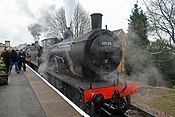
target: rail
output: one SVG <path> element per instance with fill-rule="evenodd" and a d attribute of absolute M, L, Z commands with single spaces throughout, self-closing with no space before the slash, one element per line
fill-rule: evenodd
<path fill-rule="evenodd" d="M 157 117 L 151 113 L 150 113 L 145 110 L 141 109 L 136 106 L 131 104 L 131 106 L 129 110 L 125 112 L 126 117 L 136 117 L 134 116 L 139 117 Z"/>

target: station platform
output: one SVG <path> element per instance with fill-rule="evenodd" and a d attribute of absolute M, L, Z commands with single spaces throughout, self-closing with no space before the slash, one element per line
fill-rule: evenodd
<path fill-rule="evenodd" d="M 14 69 L 12 71 L 8 78 L 8 84 L 6 85 L 1 85 L 0 88 L 0 117 L 82 117 L 82 115 L 70 105 L 60 96 L 50 87 L 38 76 L 28 67 L 27 68 L 26 72 L 22 71 L 17 74 Z"/>

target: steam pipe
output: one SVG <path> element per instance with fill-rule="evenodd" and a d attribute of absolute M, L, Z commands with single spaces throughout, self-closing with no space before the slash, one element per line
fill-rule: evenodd
<path fill-rule="evenodd" d="M 119 92 L 121 93 L 125 92 L 126 88 L 127 88 L 127 84 L 125 80 L 125 84 L 124 88 Z"/>

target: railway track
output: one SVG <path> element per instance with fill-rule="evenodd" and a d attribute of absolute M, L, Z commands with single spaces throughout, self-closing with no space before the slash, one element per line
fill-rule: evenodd
<path fill-rule="evenodd" d="M 148 112 L 133 105 L 131 105 L 130 109 L 123 114 L 119 114 L 119 113 L 115 115 L 113 115 L 109 113 L 107 113 L 103 111 L 104 112 L 100 113 L 102 114 L 97 117 L 157 117 L 152 114 Z"/>
<path fill-rule="evenodd" d="M 133 105 L 131 105 L 130 109 L 127 111 L 126 111 L 124 115 L 127 117 L 157 117 L 152 114 L 148 112 Z"/>

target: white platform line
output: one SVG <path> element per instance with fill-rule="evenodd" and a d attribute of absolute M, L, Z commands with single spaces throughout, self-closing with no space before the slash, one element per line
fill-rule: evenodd
<path fill-rule="evenodd" d="M 53 86 L 39 74 L 35 71 L 29 66 L 27 65 L 36 75 L 37 73 L 37 77 L 38 76 L 48 85 L 58 94 L 65 100 L 67 101 L 65 102 L 67 102 L 76 110 L 83 116 L 86 117 L 91 117 L 89 115 L 82 110 L 76 105 L 65 96 L 57 89 Z"/>

